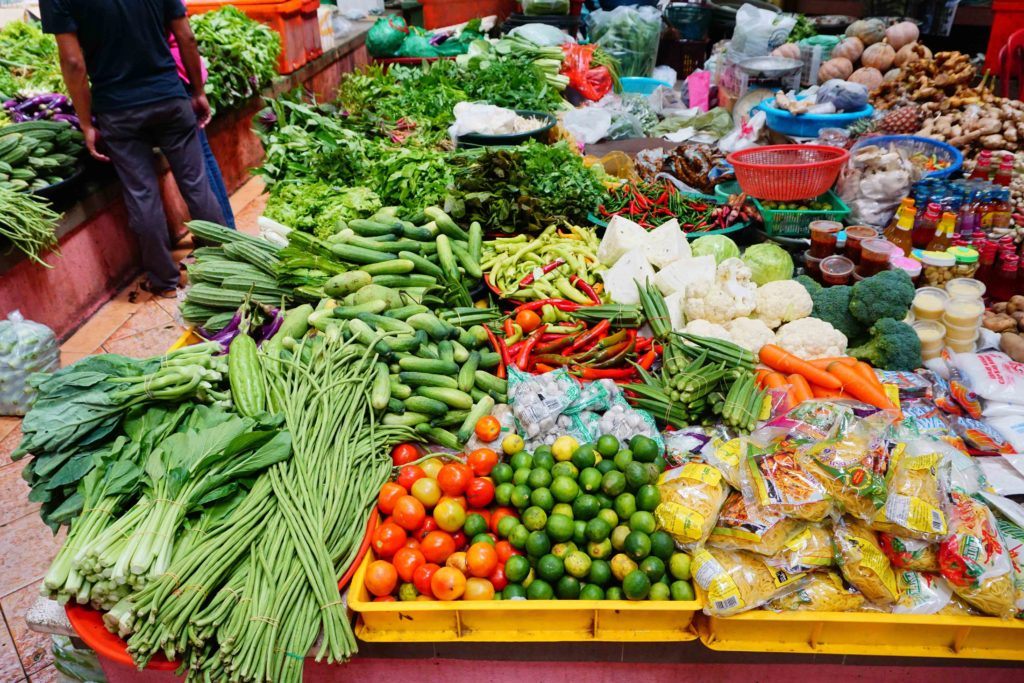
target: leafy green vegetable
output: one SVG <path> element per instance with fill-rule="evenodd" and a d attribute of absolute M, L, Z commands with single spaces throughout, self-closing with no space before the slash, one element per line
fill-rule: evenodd
<path fill-rule="evenodd" d="M 56 42 L 52 36 L 43 33 L 38 23 L 32 22 L 13 21 L 4 26 L 0 31 L 0 93 L 9 97 L 22 90 L 28 89 L 49 92 L 65 92 L 59 64 Z"/>
<path fill-rule="evenodd" d="M 312 233 L 323 238 L 335 233 L 339 222 L 371 215 L 382 207 L 380 199 L 374 192 L 364 187 L 355 187 L 340 189 L 323 182 L 284 182 L 274 186 L 263 215 L 294 229 Z"/>
<path fill-rule="evenodd" d="M 794 268 L 793 259 L 786 250 L 771 241 L 748 246 L 741 258 L 747 266 L 751 269 L 754 282 L 760 286 L 772 281 L 792 279 Z"/>

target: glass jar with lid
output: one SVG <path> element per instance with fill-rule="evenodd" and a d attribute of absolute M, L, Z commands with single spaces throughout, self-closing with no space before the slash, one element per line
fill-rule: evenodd
<path fill-rule="evenodd" d="M 953 255 L 955 259 L 955 264 L 953 269 L 954 277 L 959 278 L 971 278 L 978 270 L 980 265 L 979 258 L 979 252 L 972 248 L 964 246 L 950 247 L 946 252 Z"/>
<path fill-rule="evenodd" d="M 946 282 L 955 277 L 953 273 L 956 262 L 955 256 L 947 252 L 927 251 L 921 254 L 922 268 L 922 281 L 925 285 L 943 288 Z"/>

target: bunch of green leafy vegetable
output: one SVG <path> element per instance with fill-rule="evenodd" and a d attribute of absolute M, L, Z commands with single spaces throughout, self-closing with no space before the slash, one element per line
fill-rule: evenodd
<path fill-rule="evenodd" d="M 787 39 L 787 42 L 795 42 L 818 35 L 818 31 L 815 25 L 809 21 L 804 14 L 794 14 L 796 21 Z"/>
<path fill-rule="evenodd" d="M 365 182 L 378 194 L 382 203 L 387 206 L 404 206 L 415 210 L 442 203 L 454 179 L 452 162 L 454 158 L 461 156 L 462 152 L 450 152 L 436 148 L 416 147 L 405 147 L 378 142 L 367 155 Z"/>
<path fill-rule="evenodd" d="M 213 112 L 235 108 L 261 92 L 277 74 L 277 64 L 281 49 L 281 37 L 269 27 L 248 17 L 240 10 L 230 5 L 193 17 L 190 21 L 202 55 L 209 61 L 209 75 L 205 88 Z"/>
<path fill-rule="evenodd" d="M 0 93 L 9 97 L 22 90 L 36 90 L 48 92 L 65 92 L 60 69 L 56 42 L 52 36 L 44 34 L 39 25 L 33 22 L 14 21 L 0 28 Z"/>
<path fill-rule="evenodd" d="M 335 233 L 340 222 L 369 216 L 382 207 L 380 199 L 372 190 L 361 186 L 340 188 L 323 181 L 307 182 L 281 182 L 273 187 L 263 215 L 294 229 L 311 233 L 323 238 Z"/>

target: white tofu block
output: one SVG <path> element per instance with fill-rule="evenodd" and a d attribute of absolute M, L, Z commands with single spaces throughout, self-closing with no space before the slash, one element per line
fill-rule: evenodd
<path fill-rule="evenodd" d="M 716 274 L 715 260 L 713 256 L 707 255 L 696 257 L 682 258 L 678 259 L 659 271 L 655 278 L 655 283 L 661 292 L 665 295 L 681 292 L 685 292 L 687 287 L 693 284 L 705 282 L 710 283 L 714 282 Z"/>
<path fill-rule="evenodd" d="M 609 222 L 604 236 L 598 248 L 597 253 L 598 260 L 605 265 L 612 266 L 629 251 L 641 246 L 647 238 L 647 231 L 636 223 L 628 219 L 618 216 L 613 216 Z"/>
<path fill-rule="evenodd" d="M 656 268 L 661 269 L 681 258 L 689 258 L 691 254 L 690 246 L 676 219 L 672 219 L 648 233 L 644 245 L 644 252 L 649 262 Z"/>
<path fill-rule="evenodd" d="M 642 248 L 637 247 L 618 259 L 615 265 L 601 273 L 604 282 L 605 288 L 613 302 L 624 304 L 639 304 L 639 297 L 637 282 L 643 285 L 648 279 L 653 280 L 655 276 L 653 269 L 644 256 Z"/>

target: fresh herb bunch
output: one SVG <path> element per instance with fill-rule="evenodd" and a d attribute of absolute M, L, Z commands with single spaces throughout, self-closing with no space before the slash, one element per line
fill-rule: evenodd
<path fill-rule="evenodd" d="M 264 214 L 268 218 L 279 222 L 293 229 L 311 233 L 323 238 L 334 233 L 339 222 L 369 216 L 382 207 L 380 199 L 374 192 L 364 187 L 340 188 L 325 182 L 282 182 L 273 187 Z"/>
<path fill-rule="evenodd" d="M 788 37 L 787 42 L 796 42 L 800 40 L 818 35 L 818 31 L 815 25 L 809 21 L 805 15 L 801 14 L 795 14 L 796 21 Z"/>
<path fill-rule="evenodd" d="M 27 89 L 49 92 L 65 92 L 63 81 L 60 69 L 56 42 L 52 36 L 44 34 L 39 24 L 32 22 L 12 21 L 0 30 L 0 92 L 8 97 Z"/>

